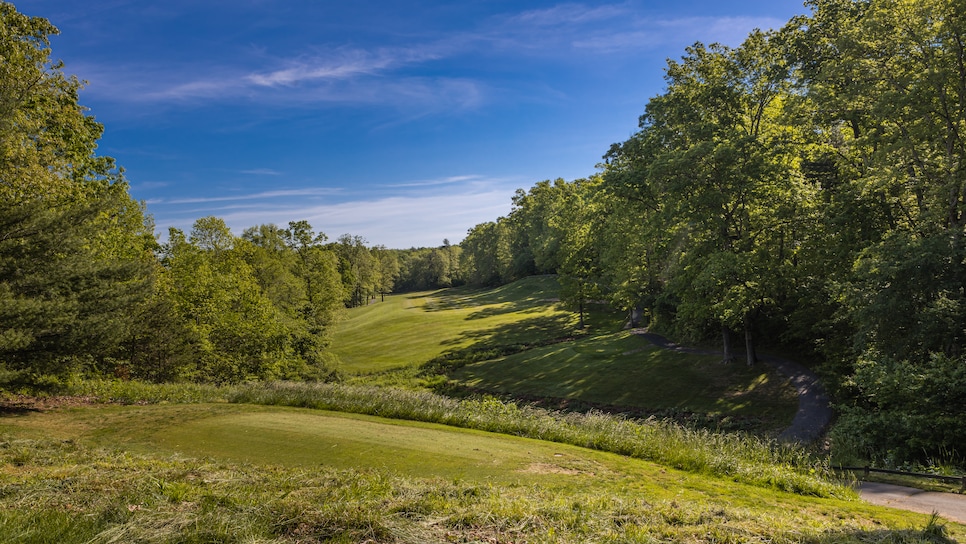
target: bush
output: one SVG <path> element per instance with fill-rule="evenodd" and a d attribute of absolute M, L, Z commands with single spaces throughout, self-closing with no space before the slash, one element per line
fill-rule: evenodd
<path fill-rule="evenodd" d="M 966 405 L 966 360 L 934 353 L 926 362 L 917 365 L 907 361 L 894 361 L 887 358 L 866 358 L 858 363 L 852 381 L 858 395 L 854 404 L 840 407 L 841 417 L 830 435 L 838 458 L 860 462 L 867 461 L 880 466 L 893 467 L 911 463 L 930 464 L 961 463 L 966 450 L 966 420 L 962 416 L 962 406 Z"/>

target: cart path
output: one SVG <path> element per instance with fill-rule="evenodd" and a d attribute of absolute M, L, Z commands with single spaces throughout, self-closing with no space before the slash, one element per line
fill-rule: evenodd
<path fill-rule="evenodd" d="M 862 499 L 873 504 L 926 514 L 937 513 L 946 519 L 954 522 L 966 524 L 966 496 L 953 493 L 922 491 L 924 490 L 888 484 L 871 482 L 859 482 L 857 489 Z"/>
<path fill-rule="evenodd" d="M 781 433 L 780 439 L 790 441 L 809 442 L 820 438 L 832 419 L 832 413 L 828 397 L 817 376 L 807 368 L 796 362 L 773 356 L 759 356 L 759 360 L 772 366 L 789 379 L 799 393 L 799 408 L 791 425 Z M 856 486 L 862 500 L 873 504 L 925 514 L 936 513 L 950 521 L 966 524 L 966 495 L 952 493 L 930 492 L 913 488 L 873 482 L 861 482 Z M 721 355 L 720 351 L 676 345 L 663 336 L 642 329 L 631 331 L 659 347 L 683 353 L 703 355 Z"/>
<path fill-rule="evenodd" d="M 811 442 L 820 438 L 832 419 L 832 412 L 828 396 L 816 375 L 808 368 L 796 362 L 782 358 L 766 355 L 759 356 L 759 360 L 775 368 L 778 372 L 787 377 L 798 392 L 799 406 L 791 425 L 780 434 L 779 438 L 784 441 Z M 720 351 L 676 345 L 663 336 L 650 332 L 645 329 L 633 329 L 633 333 L 664 349 L 685 353 L 703 355 L 721 355 Z"/>

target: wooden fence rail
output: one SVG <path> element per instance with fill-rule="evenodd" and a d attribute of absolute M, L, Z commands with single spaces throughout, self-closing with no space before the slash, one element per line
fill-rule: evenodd
<path fill-rule="evenodd" d="M 960 491 L 966 493 L 966 475 L 962 476 L 953 476 L 919 473 L 910 472 L 887 469 L 872 468 L 868 466 L 858 467 L 846 467 L 832 467 L 836 470 L 857 472 L 861 471 L 867 478 L 871 472 L 918 477 L 939 480 L 950 483 L 960 483 L 961 487 Z"/>

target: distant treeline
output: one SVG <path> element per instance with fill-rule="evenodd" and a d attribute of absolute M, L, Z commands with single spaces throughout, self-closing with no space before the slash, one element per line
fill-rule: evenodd
<path fill-rule="evenodd" d="M 126 181 L 112 159 L 94 153 L 102 128 L 78 103 L 79 82 L 51 60 L 48 37 L 57 31 L 47 20 L 22 16 L 11 4 L 0 3 L 0 363 L 8 379 L 86 372 L 154 380 L 236 381 L 277 378 L 327 379 L 333 375 L 325 335 L 344 308 L 366 304 L 382 293 L 469 284 L 494 285 L 533 274 L 558 274 L 563 301 L 582 313 L 584 302 L 605 300 L 680 338 L 721 342 L 724 359 L 754 361 L 759 339 L 797 348 L 819 361 L 841 416 L 832 437 L 840 447 L 888 463 L 953 460 L 966 452 L 966 30 L 966 5 L 946 0 L 813 0 L 810 15 L 793 18 L 781 31 L 752 33 L 740 47 L 696 44 L 667 66 L 665 91 L 648 102 L 637 133 L 607 151 L 597 174 L 587 179 L 544 181 L 516 193 L 510 215 L 473 227 L 458 246 L 400 250 L 366 246 L 365 240 L 347 234 L 332 242 L 305 222 L 256 226 L 235 237 L 219 218 L 201 218 L 187 234 L 174 229 L 160 246 L 144 206 L 130 198 Z"/>

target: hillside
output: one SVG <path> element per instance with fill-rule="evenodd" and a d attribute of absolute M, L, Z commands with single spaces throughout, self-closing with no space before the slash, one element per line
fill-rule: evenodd
<path fill-rule="evenodd" d="M 787 379 L 768 366 L 722 365 L 718 356 L 685 354 L 660 349 L 639 337 L 622 330 L 622 316 L 602 306 L 593 308 L 585 330 L 577 330 L 577 317 L 559 302 L 559 286 L 554 276 L 531 277 L 494 289 L 459 288 L 387 297 L 386 301 L 351 310 L 334 334 L 332 350 L 343 360 L 343 370 L 365 384 L 368 374 L 392 370 L 432 368 L 446 376 L 445 388 L 452 393 L 485 393 L 574 409 L 595 408 L 641 416 L 656 415 L 703 426 L 774 433 L 789 425 L 797 407 L 797 396 Z"/>
<path fill-rule="evenodd" d="M 385 297 L 385 302 L 375 302 L 348 311 L 348 318 L 335 326 L 331 350 L 342 362 L 341 370 L 350 374 L 365 374 L 419 365 L 446 352 L 485 345 L 502 345 L 551 339 L 570 334 L 576 323 L 575 318 L 556 303 L 557 280 L 551 276 L 527 278 L 506 286 L 490 289 L 464 287 L 426 292 L 398 294 Z"/>

